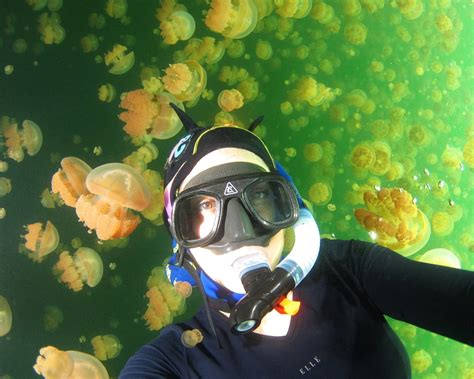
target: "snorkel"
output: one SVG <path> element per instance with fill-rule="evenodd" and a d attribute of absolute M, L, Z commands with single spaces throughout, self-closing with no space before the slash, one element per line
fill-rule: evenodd
<path fill-rule="evenodd" d="M 294 315 L 299 311 L 299 302 L 287 300 L 286 295 L 300 283 L 313 267 L 319 254 L 320 244 L 320 234 L 316 223 L 311 213 L 305 206 L 297 191 L 300 209 L 298 219 L 293 227 L 295 235 L 295 242 L 290 252 L 277 266 L 272 272 L 269 268 L 260 267 L 256 261 L 254 270 L 247 266 L 243 268 L 240 274 L 246 293 L 233 308 L 230 315 L 231 328 L 234 333 L 239 334 L 248 333 L 259 326 L 264 316 L 273 309 L 279 312 Z M 278 172 L 285 177 L 294 185 L 291 179 L 281 166 L 277 163 Z"/>
<path fill-rule="evenodd" d="M 267 260 L 257 250 L 263 246 L 253 246 L 251 239 L 247 250 L 252 252 L 234 260 L 231 265 L 240 279 L 245 290 L 244 294 L 226 290 L 231 296 L 226 297 L 230 318 L 231 330 L 238 335 L 250 332 L 259 326 L 266 314 L 274 309 L 281 313 L 296 314 L 300 303 L 287 300 L 286 295 L 300 283 L 309 272 L 315 263 L 319 252 L 319 230 L 313 217 L 303 202 L 290 178 L 279 164 L 275 163 L 262 141 L 252 132 L 261 120 L 260 118 L 254 121 L 248 130 L 229 126 L 206 128 L 199 127 L 180 109 L 171 104 L 190 134 L 180 140 L 171 153 L 165 167 L 165 205 L 164 220 L 169 229 L 174 202 L 179 193 L 179 184 L 188 176 L 196 162 L 211 151 L 227 147 L 234 147 L 250 151 L 261 157 L 267 167 L 287 179 L 296 192 L 299 209 L 299 214 L 294 226 L 295 242 L 290 252 L 272 271 Z M 180 275 L 180 270 L 185 271 L 192 276 L 192 284 L 198 285 L 203 296 L 212 330 L 215 333 L 210 314 L 207 308 L 207 296 L 216 299 L 222 298 L 221 286 L 207 277 L 188 249 L 177 245 L 173 262 L 176 266 L 170 265 L 168 269 L 169 278 L 173 283 Z M 210 287 L 218 288 L 212 296 Z"/>

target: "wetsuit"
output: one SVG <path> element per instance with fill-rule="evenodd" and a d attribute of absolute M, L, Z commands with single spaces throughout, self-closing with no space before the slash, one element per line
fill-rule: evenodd
<path fill-rule="evenodd" d="M 385 248 L 366 242 L 323 239 L 318 259 L 312 270 L 294 291 L 294 299 L 301 301 L 300 311 L 291 321 L 287 335 L 282 337 L 265 336 L 260 334 L 234 335 L 230 332 L 227 318 L 213 309 L 212 313 L 217 333 L 223 348 L 219 349 L 210 329 L 203 309 L 188 322 L 171 325 L 163 329 L 158 338 L 138 350 L 129 360 L 120 375 L 120 379 L 155 378 L 273 378 L 384 378 L 402 379 L 411 377 L 409 358 L 401 342 L 386 321 L 384 314 L 474 346 L 474 272 L 421 263 L 407 259 Z M 205 339 L 194 348 L 185 348 L 179 339 L 184 330 L 199 328 Z"/>

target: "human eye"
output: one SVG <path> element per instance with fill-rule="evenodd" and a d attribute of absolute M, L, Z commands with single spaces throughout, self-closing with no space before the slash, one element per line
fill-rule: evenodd
<path fill-rule="evenodd" d="M 209 199 L 204 199 L 199 202 L 198 207 L 201 212 L 209 212 L 214 210 L 215 208 L 215 203 L 213 200 Z"/>
<path fill-rule="evenodd" d="M 267 199 L 270 198 L 271 194 L 270 195 L 270 190 L 267 185 L 260 185 L 253 188 L 253 189 L 250 194 L 252 200 L 262 201 Z"/>

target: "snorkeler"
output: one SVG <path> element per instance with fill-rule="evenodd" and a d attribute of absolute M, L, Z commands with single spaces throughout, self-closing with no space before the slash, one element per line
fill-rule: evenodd
<path fill-rule="evenodd" d="M 321 239 L 316 221 L 306 206 L 291 179 L 273 159 L 264 143 L 252 131 L 262 119 L 257 119 L 247 130 L 229 125 L 206 128 L 197 126 L 183 111 L 173 106 L 189 133 L 173 147 L 165 166 L 164 222 L 173 237 L 174 253 L 167 267 L 170 282 L 186 281 L 200 288 L 204 301 L 202 309 L 190 320 L 165 327 L 157 338 L 140 349 L 130 358 L 120 375 L 120 379 L 151 378 L 297 378 L 302 376 L 320 378 L 411 378 L 409 357 L 400 340 L 385 319 L 386 315 L 470 345 L 474 347 L 474 272 L 427 264 L 407 259 L 384 247 L 369 242 Z M 185 347 L 180 340 L 183 333 L 197 328 L 205 339 L 193 348 Z M 283 248 L 289 227 L 294 230 L 294 242 L 290 252 L 283 257 Z"/>

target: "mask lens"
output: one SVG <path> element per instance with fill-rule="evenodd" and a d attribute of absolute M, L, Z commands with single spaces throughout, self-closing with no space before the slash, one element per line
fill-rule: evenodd
<path fill-rule="evenodd" d="M 277 225 L 286 223 L 293 219 L 294 213 L 294 202 L 291 202 L 294 196 L 279 180 L 262 180 L 253 183 L 246 188 L 246 197 L 255 215 L 266 223 L 273 225 Z"/>
<path fill-rule="evenodd" d="M 219 211 L 219 202 L 215 197 L 202 194 L 198 194 L 182 199 L 176 206 L 174 224 L 180 228 L 175 232 L 179 238 L 189 243 L 196 242 L 207 238 L 214 232 L 217 226 Z"/>

